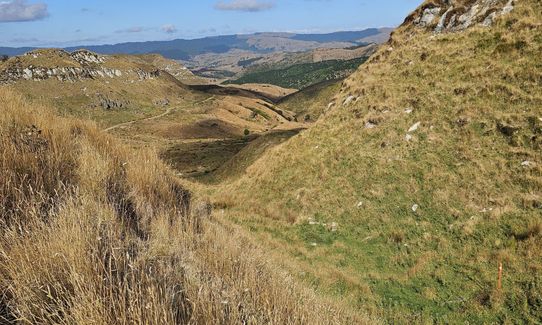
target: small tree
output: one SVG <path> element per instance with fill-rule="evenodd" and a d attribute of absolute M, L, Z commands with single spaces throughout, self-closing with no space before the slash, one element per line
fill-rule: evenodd
<path fill-rule="evenodd" d="M 249 129 L 245 129 L 244 131 L 244 135 L 247 136 L 250 134 L 250 130 Z"/>

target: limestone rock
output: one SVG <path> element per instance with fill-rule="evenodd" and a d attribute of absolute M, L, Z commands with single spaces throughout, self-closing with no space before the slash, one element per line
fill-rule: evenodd
<path fill-rule="evenodd" d="M 435 33 L 461 31 L 476 25 L 486 26 L 487 27 L 492 25 L 497 17 L 510 13 L 514 8 L 515 0 L 436 0 L 427 2 L 406 19 L 405 24 L 412 24 L 417 27 L 422 28 L 431 28 Z"/>

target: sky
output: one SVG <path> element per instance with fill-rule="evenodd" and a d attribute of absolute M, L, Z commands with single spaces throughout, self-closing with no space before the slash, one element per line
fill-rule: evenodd
<path fill-rule="evenodd" d="M 420 4 L 423 0 L 152 0 L 88 0 L 84 1 L 70 0 L 0 0 L 0 46 L 18 47 L 27 46 L 52 46 L 56 47 L 86 45 L 112 44 L 122 42 L 157 40 L 168 40 L 181 38 L 190 39 L 208 36 L 270 32 L 323 33 L 348 30 L 359 30 L 372 27 L 394 27 L 400 24 L 408 14 Z"/>

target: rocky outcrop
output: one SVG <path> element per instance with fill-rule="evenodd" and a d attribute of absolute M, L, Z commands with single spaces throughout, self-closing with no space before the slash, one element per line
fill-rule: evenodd
<path fill-rule="evenodd" d="M 19 80 L 29 80 L 38 81 L 55 78 L 61 81 L 69 81 L 73 82 L 79 80 L 91 78 L 113 78 L 122 76 L 122 72 L 120 70 L 101 67 L 96 69 L 73 67 L 61 67 L 53 68 L 35 67 L 31 65 L 27 67 L 12 67 L 0 72 L 0 83 L 6 83 L 15 82 Z"/>
<path fill-rule="evenodd" d="M 112 99 L 101 94 L 97 94 L 97 98 L 96 102 L 91 106 L 94 107 L 100 107 L 107 110 L 124 108 L 125 107 L 129 105 L 129 102 L 123 100 L 113 99 Z"/>
<path fill-rule="evenodd" d="M 79 50 L 71 53 L 71 57 L 78 62 L 83 65 L 90 64 L 97 64 L 104 63 L 105 61 L 105 57 L 89 51 L 87 50 Z"/>
<path fill-rule="evenodd" d="M 139 79 L 142 80 L 152 79 L 156 78 L 160 76 L 160 70 L 147 71 L 139 69 L 134 71 L 138 76 Z"/>
<path fill-rule="evenodd" d="M 515 0 L 432 0 L 425 3 L 406 19 L 405 24 L 411 24 L 417 27 L 432 29 L 435 33 L 460 31 L 476 25 L 487 26 L 492 25 L 496 18 L 510 12 L 514 9 Z"/>
<path fill-rule="evenodd" d="M 170 102 L 168 98 L 165 98 L 161 99 L 157 99 L 153 101 L 153 104 L 156 106 L 169 106 Z"/>
<path fill-rule="evenodd" d="M 144 80 L 156 78 L 160 76 L 160 70 L 143 65 L 133 64 L 133 68 L 129 69 L 122 69 L 114 68 L 116 61 L 112 60 L 112 57 L 101 55 L 85 50 L 81 50 L 70 53 L 63 50 L 52 49 L 54 50 L 39 50 L 31 51 L 19 57 L 11 58 L 0 67 L 0 84 L 13 83 L 22 80 L 40 81 L 50 79 L 56 79 L 60 81 L 73 82 L 87 79 L 110 78 L 110 79 L 122 77 L 132 80 Z"/>

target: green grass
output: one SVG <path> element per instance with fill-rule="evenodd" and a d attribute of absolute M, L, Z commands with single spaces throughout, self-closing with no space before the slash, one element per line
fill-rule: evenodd
<path fill-rule="evenodd" d="M 339 81 L 326 81 L 308 87 L 281 100 L 278 106 L 282 109 L 290 111 L 295 113 L 295 116 L 298 121 L 305 121 L 314 122 L 322 115 L 336 93 L 339 91 L 341 82 Z"/>
<path fill-rule="evenodd" d="M 271 84 L 286 88 L 303 89 L 315 84 L 325 81 L 341 79 L 345 77 L 357 69 L 357 68 L 368 59 L 364 57 L 346 61 L 332 60 L 315 63 L 308 63 L 298 64 L 282 69 L 255 72 L 247 74 L 238 79 L 229 81 L 227 83 L 241 84 L 250 83 L 258 83 Z"/>
<path fill-rule="evenodd" d="M 312 127 L 266 155 L 249 168 L 245 177 L 218 190 L 215 200 L 219 201 L 226 191 L 236 200 L 226 213 L 291 263 L 291 270 L 318 290 L 393 323 L 539 323 L 542 316 L 542 254 L 539 248 L 542 243 L 542 112 L 541 82 L 539 53 L 542 45 L 538 23 L 542 18 L 542 4 L 534 1 L 517 2 L 516 10 L 491 29 L 475 28 L 462 33 L 436 35 L 420 32 L 410 37 L 401 30 L 395 34 L 394 50 L 383 49 L 343 84 L 331 110 Z M 330 233 L 322 226 L 308 224 L 308 218 L 339 225 L 337 233 Z M 504 264 L 503 290 L 496 290 L 498 261 Z M 410 142 L 405 140 L 408 129 L 417 122 L 422 123 Z M 364 128 L 368 121 L 378 122 L 374 129 Z M 357 101 L 343 105 L 348 96 L 358 97 Z M 411 211 L 414 204 L 420 205 L 416 212 Z M 526 160 L 533 163 L 527 167 L 522 165 Z M 508 133 L 506 126 L 517 131 Z"/>

